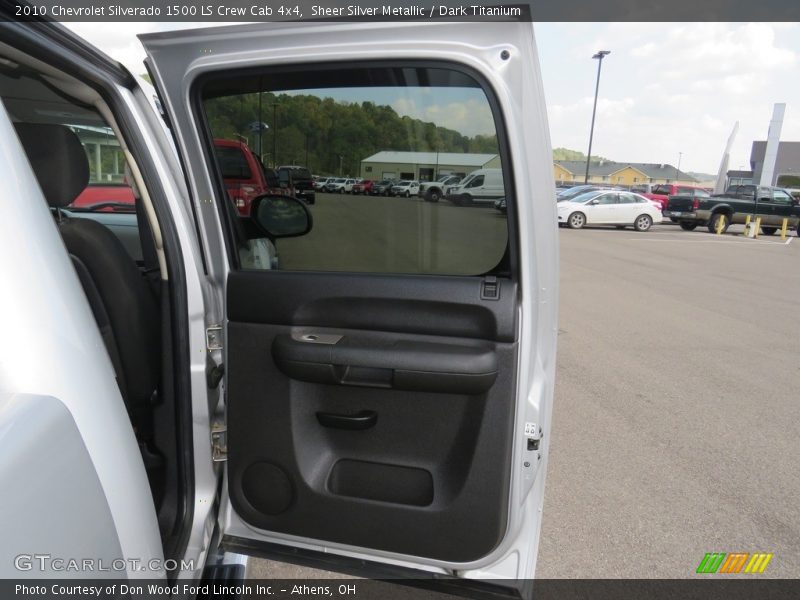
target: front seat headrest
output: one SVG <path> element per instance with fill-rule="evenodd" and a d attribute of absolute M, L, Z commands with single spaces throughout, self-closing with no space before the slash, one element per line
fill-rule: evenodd
<path fill-rule="evenodd" d="M 89 180 L 89 164 L 85 151 L 76 134 L 66 126 L 57 124 L 15 123 L 16 131 L 46 199 L 51 207 L 61 208 L 70 205 L 86 187 Z"/>

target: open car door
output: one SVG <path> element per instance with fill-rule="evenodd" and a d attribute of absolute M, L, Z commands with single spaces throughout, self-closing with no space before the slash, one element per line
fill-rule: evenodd
<path fill-rule="evenodd" d="M 552 401 L 557 324 L 557 238 L 551 151 L 532 23 L 364 23 L 263 24 L 143 35 L 149 66 L 186 168 L 205 249 L 209 279 L 224 294 L 226 321 L 223 325 L 227 440 L 226 483 L 219 522 L 227 549 L 373 576 L 403 572 L 469 579 L 505 579 L 511 588 L 533 577 L 539 536 Z M 465 174 L 481 168 L 500 171 L 509 214 L 456 201 L 318 193 L 314 207 L 303 207 L 313 221 L 312 231 L 271 230 L 267 221 L 290 223 L 299 206 L 278 201 L 266 218 L 260 209 L 241 219 L 232 210 L 225 183 L 238 175 L 230 157 L 216 154 L 213 140 L 228 138 L 245 142 L 267 167 L 300 164 L 323 176 L 433 180 L 444 174 Z M 278 250 L 268 271 L 252 260 L 252 250 L 260 235 Z"/>

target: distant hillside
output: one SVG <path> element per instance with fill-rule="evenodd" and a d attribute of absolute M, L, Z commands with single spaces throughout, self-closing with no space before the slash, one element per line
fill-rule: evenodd
<path fill-rule="evenodd" d="M 584 153 L 566 148 L 553 148 L 553 160 L 585 161 L 587 156 Z M 592 161 L 609 160 L 605 158 L 595 155 Z"/>
<path fill-rule="evenodd" d="M 309 94 L 290 95 L 265 92 L 216 97 L 205 101 L 204 107 L 214 138 L 235 139 L 249 133 L 251 146 L 257 147 L 260 139 L 270 157 L 265 160 L 270 164 L 301 164 L 318 173 L 358 172 L 363 159 L 383 150 L 498 154 L 496 135 L 465 135 L 458 131 L 440 126 L 435 123 L 400 115 L 392 106 L 368 102 L 346 102 Z M 267 120 L 267 130 L 257 135 L 251 132 L 250 127 Z"/>
<path fill-rule="evenodd" d="M 697 172 L 688 172 L 686 173 L 699 181 L 707 181 L 716 180 L 717 176 L 716 174 L 712 174 Z"/>

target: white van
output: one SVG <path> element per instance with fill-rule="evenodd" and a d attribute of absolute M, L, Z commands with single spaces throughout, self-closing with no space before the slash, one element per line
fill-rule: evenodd
<path fill-rule="evenodd" d="M 446 196 L 449 201 L 457 205 L 486 204 L 493 207 L 494 201 L 505 196 L 502 169 L 496 168 L 480 169 L 472 172 L 457 185 L 449 188 Z"/>

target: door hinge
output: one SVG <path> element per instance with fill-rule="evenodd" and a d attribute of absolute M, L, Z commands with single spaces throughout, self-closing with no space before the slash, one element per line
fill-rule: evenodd
<path fill-rule="evenodd" d="M 222 328 L 219 324 L 206 328 L 206 342 L 208 351 L 222 350 L 223 346 L 222 335 Z"/>
<path fill-rule="evenodd" d="M 227 428 L 225 423 L 221 420 L 215 420 L 212 425 L 211 434 L 212 458 L 213 462 L 223 462 L 227 461 Z"/>

